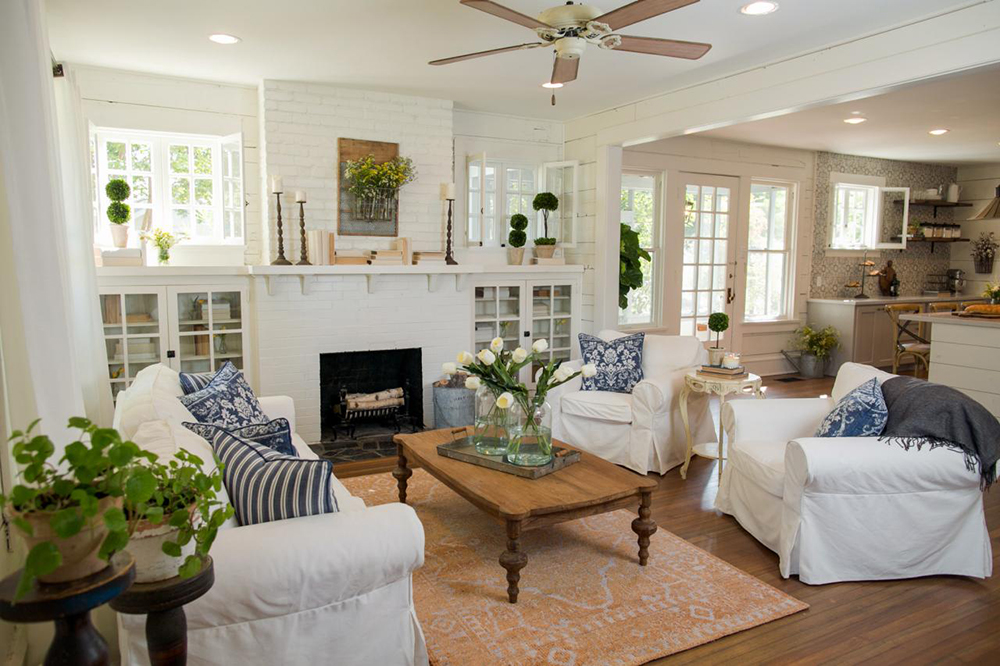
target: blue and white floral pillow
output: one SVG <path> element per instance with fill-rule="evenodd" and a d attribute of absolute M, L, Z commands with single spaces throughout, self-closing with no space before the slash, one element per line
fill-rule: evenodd
<path fill-rule="evenodd" d="M 597 371 L 593 377 L 584 377 L 582 389 L 586 391 L 605 391 L 623 393 L 631 393 L 635 385 L 643 380 L 642 359 L 644 333 L 639 333 L 609 341 L 590 335 L 581 333 L 579 337 L 581 352 L 584 364 L 594 364 Z"/>
<path fill-rule="evenodd" d="M 881 435 L 888 418 L 888 412 L 881 388 L 876 378 L 871 378 L 842 398 L 831 412 L 826 416 L 815 434 L 816 437 L 867 437 Z"/>
<path fill-rule="evenodd" d="M 226 428 L 222 426 L 213 424 L 184 422 L 183 426 L 210 442 L 219 430 L 226 430 L 238 439 L 264 445 L 283 455 L 291 457 L 298 457 L 298 453 L 293 445 L 289 421 L 283 417 L 264 424 L 253 424 L 237 428 Z"/>
<path fill-rule="evenodd" d="M 205 388 L 190 394 L 178 397 L 182 403 L 199 422 L 219 425 L 230 428 L 238 428 L 253 424 L 266 424 L 269 420 L 263 412 L 255 395 L 242 374 L 231 362 L 227 362 Z"/>

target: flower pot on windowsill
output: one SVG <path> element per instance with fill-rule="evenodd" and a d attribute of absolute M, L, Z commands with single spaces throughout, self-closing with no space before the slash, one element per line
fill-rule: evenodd
<path fill-rule="evenodd" d="M 116 224 L 112 223 L 110 228 L 114 246 L 120 249 L 126 248 L 128 243 L 128 236 L 129 228 L 127 224 Z"/>
<path fill-rule="evenodd" d="M 509 247 L 507 249 L 507 257 L 508 265 L 514 265 L 518 266 L 523 264 L 524 254 L 524 247 L 517 248 Z"/>
<path fill-rule="evenodd" d="M 535 257 L 542 258 L 552 258 L 556 249 L 556 245 L 536 245 L 533 249 Z"/>

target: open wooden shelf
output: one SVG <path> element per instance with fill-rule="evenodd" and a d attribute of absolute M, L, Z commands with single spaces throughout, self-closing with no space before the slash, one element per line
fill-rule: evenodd
<path fill-rule="evenodd" d="M 944 208 L 971 207 L 972 203 L 955 202 L 951 202 L 943 200 L 917 199 L 909 200 L 909 206 L 918 206 L 933 207 L 934 217 L 936 218 L 938 208 Z M 896 200 L 895 203 L 902 206 L 902 200 Z"/>
<path fill-rule="evenodd" d="M 939 243 L 947 243 L 968 242 L 971 240 L 967 238 L 932 238 L 925 237 L 923 238 L 907 238 L 907 244 L 914 243 L 931 243 L 931 252 L 934 253 L 934 246 Z M 895 236 L 891 239 L 895 241 L 900 240 L 900 236 Z"/>

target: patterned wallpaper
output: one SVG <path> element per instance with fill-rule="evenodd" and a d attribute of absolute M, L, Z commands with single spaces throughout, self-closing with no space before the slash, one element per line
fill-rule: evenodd
<path fill-rule="evenodd" d="M 957 167 L 913 163 L 824 152 L 817 152 L 815 166 L 815 207 L 814 238 L 810 298 L 840 298 L 853 296 L 858 290 L 843 287 L 848 282 L 858 280 L 860 276 L 860 257 L 825 256 L 830 219 L 830 190 L 829 181 L 831 172 L 884 177 L 887 187 L 909 187 L 914 192 L 957 181 Z M 932 255 L 929 244 L 910 244 L 905 251 L 889 250 L 869 253 L 868 258 L 876 262 L 876 269 L 880 269 L 891 259 L 900 281 L 900 294 L 905 295 L 920 295 L 926 275 L 945 272 L 949 268 L 950 244 L 936 245 Z M 910 221 L 927 222 L 933 220 L 933 209 L 922 207 L 910 207 Z M 877 279 L 867 278 L 864 291 L 870 296 L 879 296 Z M 936 222 L 951 222 L 953 218 L 951 209 L 939 209 Z M 816 286 L 817 276 L 822 276 L 822 286 Z"/>

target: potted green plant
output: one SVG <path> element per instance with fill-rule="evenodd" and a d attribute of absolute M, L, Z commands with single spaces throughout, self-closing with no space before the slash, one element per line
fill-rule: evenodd
<path fill-rule="evenodd" d="M 543 216 L 543 236 L 534 240 L 534 252 L 536 257 L 547 258 L 551 258 L 555 251 L 556 239 L 549 236 L 548 223 L 549 214 L 553 211 L 557 210 L 559 206 L 558 198 L 553 194 L 549 192 L 541 192 L 536 195 L 533 200 L 532 204 L 534 211 L 541 211 Z"/>
<path fill-rule="evenodd" d="M 522 214 L 516 214 L 511 217 L 510 223 L 511 229 L 508 238 L 509 247 L 507 253 L 508 265 L 522 265 L 524 257 L 524 246 L 527 240 L 527 236 L 525 231 L 529 222 L 527 217 Z"/>
<path fill-rule="evenodd" d="M 130 539 L 128 550 L 136 559 L 136 582 L 143 583 L 165 580 L 175 576 L 190 577 L 199 572 L 221 526 L 233 513 L 232 507 L 219 501 L 217 494 L 222 488 L 221 465 L 206 473 L 203 460 L 182 448 L 165 464 L 157 460 L 145 463 L 133 474 L 143 480 L 143 492 L 126 495 L 124 510 L 128 520 Z"/>
<path fill-rule="evenodd" d="M 34 422 L 24 431 L 14 431 L 11 436 L 13 458 L 23 468 L 19 475 L 24 482 L 13 487 L 9 495 L 0 495 L 0 506 L 26 545 L 28 552 L 16 592 L 17 599 L 28 592 L 36 580 L 45 583 L 60 583 L 88 576 L 106 567 L 109 558 L 128 544 L 129 530 L 122 504 L 126 496 L 143 495 L 149 486 L 144 474 L 135 474 L 138 460 L 155 458 L 154 454 L 141 451 L 135 443 L 123 441 L 115 429 L 100 428 L 81 416 L 69 419 L 69 428 L 81 430 L 79 439 L 67 445 L 62 456 L 55 460 L 56 447 L 46 435 L 32 433 L 39 421 Z"/>
<path fill-rule="evenodd" d="M 641 247 L 638 233 L 625 223 L 620 223 L 619 307 L 623 310 L 628 308 L 628 291 L 641 288 L 643 284 L 643 277 L 641 260 L 651 261 L 651 255 Z"/>
<path fill-rule="evenodd" d="M 717 312 L 710 314 L 707 323 L 709 330 L 716 334 L 716 342 L 715 346 L 709 348 L 709 364 L 713 366 L 721 366 L 725 353 L 725 349 L 721 347 L 721 334 L 729 328 L 729 318 L 727 314 L 722 312 Z"/>
<path fill-rule="evenodd" d="M 144 233 L 140 236 L 143 240 L 151 242 L 158 249 L 158 261 L 159 265 L 168 265 L 170 258 L 170 250 L 181 241 L 187 238 L 187 234 L 183 233 L 174 234 L 160 229 L 156 229 L 151 233 Z"/>
<path fill-rule="evenodd" d="M 129 204 L 122 203 L 129 198 L 131 191 L 130 187 L 124 179 L 110 179 L 105 188 L 105 193 L 112 202 L 108 205 L 106 212 L 108 219 L 111 224 L 111 231 L 113 242 L 116 248 L 127 248 L 129 230 L 128 223 L 131 218 L 131 210 Z"/>
<path fill-rule="evenodd" d="M 995 305 L 1000 305 L 1000 283 L 995 284 L 991 283 L 987 283 L 984 290 L 983 295 L 985 298 L 989 299 L 989 303 Z"/>
<path fill-rule="evenodd" d="M 394 219 L 399 189 L 416 178 L 417 172 L 412 159 L 398 156 L 381 163 L 376 163 L 373 155 L 369 155 L 357 160 L 347 161 L 344 167 L 344 177 L 348 191 L 353 196 L 353 215 L 355 219 L 370 221 L 385 221 Z"/>
<path fill-rule="evenodd" d="M 817 329 L 806 325 L 795 330 L 793 341 L 794 347 L 801 351 L 798 370 L 803 377 L 810 378 L 820 378 L 824 376 L 825 366 L 832 352 L 840 346 L 839 333 L 833 326 L 828 326 L 822 329 Z"/>

